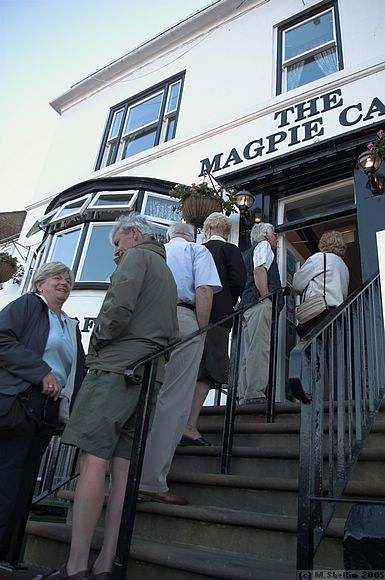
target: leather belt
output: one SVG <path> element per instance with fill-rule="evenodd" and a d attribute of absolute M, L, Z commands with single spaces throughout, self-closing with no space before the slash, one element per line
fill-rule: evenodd
<path fill-rule="evenodd" d="M 195 305 L 194 305 L 190 303 L 180 302 L 182 303 L 177 303 L 177 306 L 186 308 L 190 310 L 195 311 Z"/>

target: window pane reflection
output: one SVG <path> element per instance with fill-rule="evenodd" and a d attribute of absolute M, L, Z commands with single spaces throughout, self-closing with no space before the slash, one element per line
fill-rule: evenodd
<path fill-rule="evenodd" d="M 332 11 L 326 13 L 296 27 L 286 33 L 285 54 L 285 59 L 287 60 L 304 53 L 318 46 L 321 46 L 334 38 Z"/>
<path fill-rule="evenodd" d="M 340 211 L 354 203 L 354 193 L 352 185 L 348 185 L 343 187 L 337 188 L 320 193 L 316 195 L 308 195 L 301 199 L 285 203 L 285 214 L 284 223 L 288 223 L 299 220 L 309 218 L 328 213 Z"/>
<path fill-rule="evenodd" d="M 144 102 L 132 107 L 130 110 L 125 130 L 125 134 L 155 122 L 158 121 L 163 94 L 161 93 Z"/>
<path fill-rule="evenodd" d="M 318 55 L 314 55 L 296 63 L 294 65 L 288 66 L 287 72 L 288 76 L 287 85 L 288 90 L 290 90 L 319 79 L 337 71 L 337 57 L 335 48 L 320 52 Z"/>
<path fill-rule="evenodd" d="M 114 224 L 109 225 L 101 225 L 93 226 L 90 235 L 86 253 L 79 279 L 81 281 L 109 281 L 110 277 L 116 266 L 113 260 L 114 256 L 113 247 L 109 239 L 109 234 Z"/>
<path fill-rule="evenodd" d="M 126 146 L 124 151 L 123 158 L 126 158 L 148 149 L 155 145 L 156 129 L 151 132 L 137 137 L 132 140 L 126 140 Z"/>
<path fill-rule="evenodd" d="M 50 256 L 50 261 L 59 261 L 63 263 L 70 268 L 72 268 L 75 254 L 81 230 L 77 229 L 69 232 L 63 233 L 56 236 L 53 250 Z"/>
<path fill-rule="evenodd" d="M 171 86 L 170 90 L 169 99 L 167 108 L 167 112 L 170 112 L 176 110 L 177 108 L 179 97 L 179 91 L 182 83 L 178 83 Z"/>

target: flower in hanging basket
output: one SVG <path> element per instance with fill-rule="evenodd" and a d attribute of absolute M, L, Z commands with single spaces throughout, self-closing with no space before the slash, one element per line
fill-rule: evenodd
<path fill-rule="evenodd" d="M 381 129 L 377 131 L 377 135 L 378 139 L 374 141 L 367 144 L 367 146 L 368 150 L 372 152 L 373 154 L 377 154 L 380 158 L 385 158 L 385 130 Z"/>
<path fill-rule="evenodd" d="M 11 256 L 5 252 L 0 252 L 0 283 L 3 283 L 11 279 L 13 275 L 17 272 L 18 264 L 17 258 Z"/>
<path fill-rule="evenodd" d="M 231 191 L 225 190 L 222 188 L 217 188 L 211 187 L 206 183 L 204 182 L 200 184 L 193 183 L 189 186 L 182 184 L 176 184 L 172 190 L 168 193 L 173 197 L 179 199 L 180 203 L 180 207 L 176 207 L 174 211 L 183 211 L 184 202 L 191 197 L 208 197 L 216 201 L 218 205 L 218 209 L 215 211 L 220 211 L 225 212 L 227 216 L 237 211 L 237 206 L 235 202 L 235 194 Z"/>

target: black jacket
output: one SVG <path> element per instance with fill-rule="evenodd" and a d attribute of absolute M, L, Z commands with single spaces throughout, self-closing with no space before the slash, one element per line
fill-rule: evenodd
<path fill-rule="evenodd" d="M 15 395 L 24 391 L 31 385 L 39 385 L 42 379 L 51 369 L 47 363 L 42 360 L 49 333 L 49 321 L 48 306 L 38 295 L 31 293 L 26 293 L 6 306 L 0 313 L 0 394 Z M 80 387 L 85 373 L 85 357 L 79 329 L 77 326 L 77 361 L 73 395 L 71 403 Z"/>
<path fill-rule="evenodd" d="M 210 318 L 210 322 L 217 322 L 232 312 L 244 288 L 246 281 L 246 271 L 241 252 L 238 247 L 233 244 L 224 241 L 213 239 L 215 240 L 208 240 L 204 245 L 208 248 L 214 259 L 222 285 L 222 291 L 213 295 L 213 300 Z M 223 326 L 230 329 L 233 321 L 229 320 Z"/>

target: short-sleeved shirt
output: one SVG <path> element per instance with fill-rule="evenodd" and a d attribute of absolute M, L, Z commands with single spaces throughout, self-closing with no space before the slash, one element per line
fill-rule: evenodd
<path fill-rule="evenodd" d="M 167 263 L 174 277 L 177 287 L 178 301 L 195 305 L 195 292 L 197 288 L 204 285 L 211 286 L 214 294 L 223 290 L 214 260 L 209 250 L 202 245 L 187 241 L 183 238 L 179 237 L 174 237 L 165 246 L 167 259 Z"/>
<path fill-rule="evenodd" d="M 270 244 L 267 240 L 263 240 L 257 244 L 254 250 L 253 257 L 253 262 L 254 268 L 260 267 L 264 267 L 269 270 L 274 259 L 274 254 Z"/>

